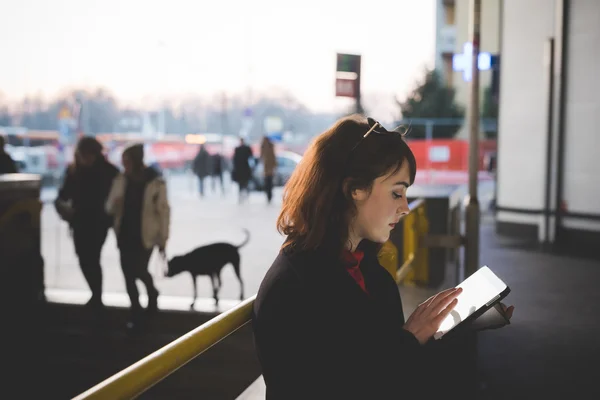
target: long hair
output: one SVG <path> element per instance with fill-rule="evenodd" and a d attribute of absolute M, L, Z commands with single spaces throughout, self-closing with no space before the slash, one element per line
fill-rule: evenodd
<path fill-rule="evenodd" d="M 312 142 L 284 188 L 283 205 L 277 221 L 277 230 L 288 237 L 282 248 L 290 248 L 296 250 L 313 250 L 324 247 L 334 251 L 342 251 L 348 239 L 348 227 L 352 219 L 356 214 L 356 209 L 351 193 L 357 189 L 371 191 L 374 179 L 398 171 L 404 162 L 408 162 L 410 173 L 410 184 L 414 182 L 416 171 L 415 157 L 400 132 L 374 133 L 364 137 L 369 129 L 368 119 L 359 115 L 352 115 L 341 119 Z"/>

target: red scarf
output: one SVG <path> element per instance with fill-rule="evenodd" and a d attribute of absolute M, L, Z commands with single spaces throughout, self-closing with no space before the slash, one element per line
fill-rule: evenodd
<path fill-rule="evenodd" d="M 347 271 L 357 283 L 365 293 L 368 293 L 365 283 L 364 277 L 360 268 L 360 263 L 364 257 L 364 252 L 360 250 L 354 252 L 350 252 L 349 250 L 345 249 L 342 254 L 342 261 Z"/>

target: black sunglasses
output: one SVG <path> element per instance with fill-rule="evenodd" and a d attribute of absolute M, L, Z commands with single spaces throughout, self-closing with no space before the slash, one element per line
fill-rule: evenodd
<path fill-rule="evenodd" d="M 403 128 L 404 130 L 403 132 L 399 131 L 400 126 L 391 131 L 386 130 L 380 123 L 372 118 L 368 117 L 367 120 L 369 129 L 357 143 L 353 147 L 350 152 L 351 154 L 358 146 L 358 145 L 372 133 L 383 134 L 395 134 L 393 133 L 399 134 L 403 136 L 408 132 L 408 128 Z"/>

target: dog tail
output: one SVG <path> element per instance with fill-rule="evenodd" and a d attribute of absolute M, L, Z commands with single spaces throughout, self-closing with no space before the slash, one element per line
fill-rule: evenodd
<path fill-rule="evenodd" d="M 249 242 L 250 238 L 250 232 L 246 229 L 244 227 L 243 231 L 244 231 L 246 235 L 246 239 L 239 245 L 237 247 L 238 249 L 244 246 Z"/>

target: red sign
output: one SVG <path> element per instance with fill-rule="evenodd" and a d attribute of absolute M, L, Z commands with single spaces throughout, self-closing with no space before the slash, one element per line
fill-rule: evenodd
<path fill-rule="evenodd" d="M 350 79 L 336 78 L 336 97 L 345 97 L 356 98 L 356 87 L 357 79 Z"/>

